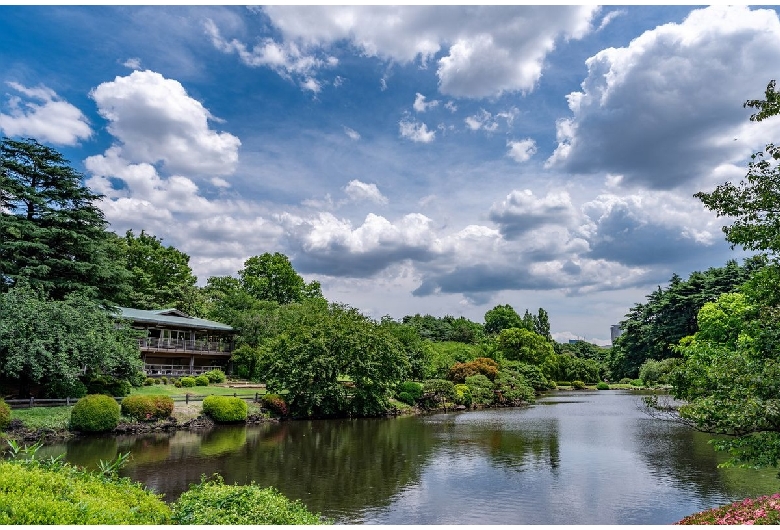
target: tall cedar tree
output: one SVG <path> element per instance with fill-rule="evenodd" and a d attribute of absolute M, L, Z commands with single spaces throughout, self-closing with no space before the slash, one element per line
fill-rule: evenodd
<path fill-rule="evenodd" d="M 18 141 L 3 137 L 0 148 L 0 290 L 6 291 L 21 280 L 43 291 L 53 299 L 63 299 L 67 294 L 76 293 L 108 303 L 120 297 L 120 293 L 126 290 L 127 272 L 116 263 L 107 244 L 106 222 L 102 212 L 95 204 L 102 196 L 91 192 L 82 182 L 84 176 L 73 169 L 59 152 L 32 139 Z"/>

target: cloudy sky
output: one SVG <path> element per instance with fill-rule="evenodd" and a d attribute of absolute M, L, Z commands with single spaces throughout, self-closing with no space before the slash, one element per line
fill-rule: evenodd
<path fill-rule="evenodd" d="M 546 308 L 557 340 L 578 337 L 608 345 L 609 327 L 675 272 L 683 276 L 745 256 L 723 241 L 722 223 L 691 195 L 743 177 L 749 155 L 780 134 L 778 119 L 751 124 L 744 100 L 761 97 L 780 60 L 780 21 L 775 9 L 763 7 L 387 7 L 0 7 L 0 131 L 9 137 L 33 137 L 62 151 L 93 190 L 106 196 L 101 205 L 115 232 L 144 229 L 187 253 L 201 285 L 211 276 L 234 274 L 248 257 L 266 252 L 284 252 L 307 280 L 319 280 L 328 299 L 347 303 L 374 317 L 422 314 L 465 316 L 479 322 L 493 305 L 509 303 L 519 311 Z"/>

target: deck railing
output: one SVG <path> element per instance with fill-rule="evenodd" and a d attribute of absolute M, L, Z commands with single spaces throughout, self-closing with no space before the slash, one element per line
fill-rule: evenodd
<path fill-rule="evenodd" d="M 198 339 L 192 340 L 182 340 L 159 338 L 148 337 L 139 339 L 139 348 L 147 350 L 157 350 L 166 351 L 170 350 L 183 351 L 198 353 L 231 353 L 233 344 L 225 342 L 217 342 Z"/>

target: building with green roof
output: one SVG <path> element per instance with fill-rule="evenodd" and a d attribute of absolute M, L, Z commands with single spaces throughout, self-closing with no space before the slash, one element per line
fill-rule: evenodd
<path fill-rule="evenodd" d="M 198 375 L 213 369 L 218 369 L 230 373 L 230 361 L 234 345 L 235 330 L 230 326 L 214 321 L 193 317 L 174 308 L 155 310 L 144 310 L 118 307 L 118 317 L 131 321 L 132 328 L 145 332 L 145 336 L 139 338 L 139 346 L 146 374 L 153 377 L 167 375 L 177 376 L 188 375 Z"/>

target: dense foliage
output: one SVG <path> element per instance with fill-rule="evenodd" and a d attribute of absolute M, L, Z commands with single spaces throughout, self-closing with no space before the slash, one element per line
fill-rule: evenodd
<path fill-rule="evenodd" d="M 412 327 L 421 338 L 437 342 L 457 342 L 471 344 L 477 344 L 484 336 L 483 325 L 473 322 L 463 317 L 456 318 L 449 315 L 440 318 L 427 314 L 423 316 L 416 314 L 412 316 L 403 316 L 402 323 Z"/>
<path fill-rule="evenodd" d="M 11 418 L 11 410 L 9 405 L 0 397 L 0 430 L 4 429 L 9 425 Z"/>
<path fill-rule="evenodd" d="M 691 335 L 697 331 L 696 315 L 705 303 L 713 301 L 722 294 L 735 291 L 767 262 L 761 256 L 744 260 L 742 267 L 735 261 L 730 261 L 723 267 L 709 269 L 703 272 L 693 272 L 686 281 L 674 274 L 666 288 L 661 287 L 646 296 L 647 302 L 635 305 L 620 324 L 623 333 L 615 342 L 608 362 L 612 378 L 616 380 L 623 377 L 636 377 L 641 365 L 648 359 L 660 360 L 679 356 L 674 347 L 684 337 Z"/>
<path fill-rule="evenodd" d="M 53 397 L 79 396 L 84 391 L 77 384 L 104 375 L 123 380 L 138 382 L 142 365 L 133 332 L 125 325 L 119 325 L 98 303 L 80 295 L 71 295 L 62 300 L 51 300 L 44 294 L 22 283 L 0 295 L 0 377 L 46 386 Z"/>
<path fill-rule="evenodd" d="M 101 394 L 92 394 L 81 398 L 71 410 L 70 429 L 85 432 L 95 433 L 112 431 L 116 428 L 119 422 L 121 408 L 114 398 Z"/>
<path fill-rule="evenodd" d="M 203 412 L 213 420 L 218 423 L 228 423 L 241 422 L 247 420 L 247 404 L 243 399 L 236 397 L 210 395 L 203 399 Z"/>
<path fill-rule="evenodd" d="M 717 508 L 700 512 L 686 517 L 675 524 L 685 525 L 780 525 L 780 493 L 759 497 L 755 499 L 745 499 Z"/>
<path fill-rule="evenodd" d="M 253 483 L 245 486 L 233 486 L 225 485 L 221 477 L 217 476 L 209 480 L 203 478 L 200 484 L 193 484 L 179 499 L 173 506 L 172 520 L 175 524 L 190 525 L 313 525 L 327 523 L 317 514 L 312 513 L 299 501 L 291 501 L 273 488 L 262 488 Z"/>
<path fill-rule="evenodd" d="M 0 524 L 7 525 L 101 525 L 170 524 L 170 509 L 159 497 L 141 484 L 131 482 L 128 478 L 120 479 L 86 471 L 59 461 L 18 460 L 0 462 Z"/>
<path fill-rule="evenodd" d="M 83 175 L 72 168 L 60 153 L 31 139 L 18 140 L 3 138 L 0 144 L 0 292 L 8 290 L 21 281 L 40 289 L 52 299 L 59 300 L 70 294 L 78 293 L 88 298 L 108 302 L 121 298 L 128 289 L 128 273 L 120 264 L 110 244 L 103 213 L 95 203 L 102 197 L 83 185 Z"/>

